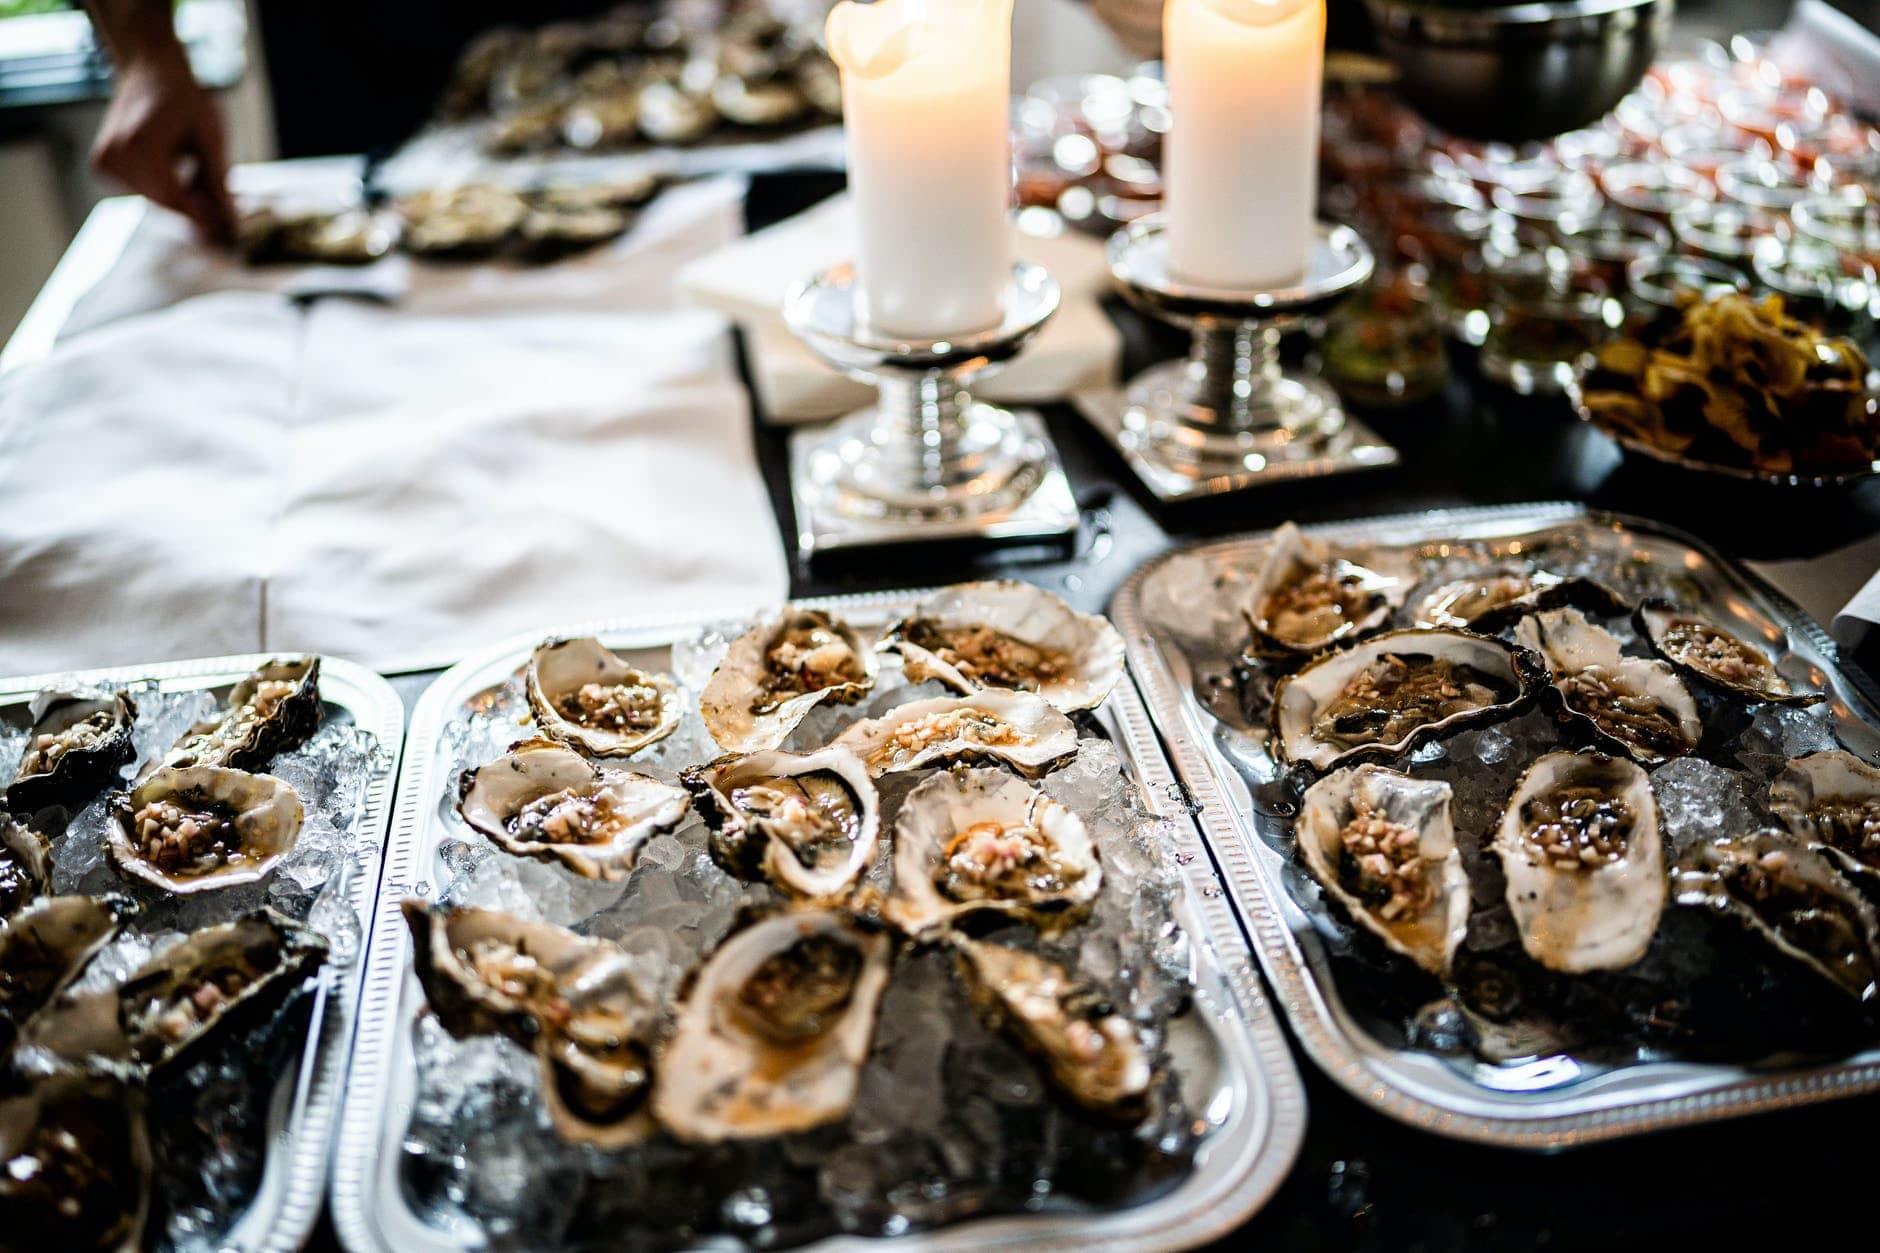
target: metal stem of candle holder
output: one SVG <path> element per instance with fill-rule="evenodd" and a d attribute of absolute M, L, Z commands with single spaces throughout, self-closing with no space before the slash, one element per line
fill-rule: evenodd
<path fill-rule="evenodd" d="M 1324 314 L 1369 278 L 1374 260 L 1363 240 L 1349 227 L 1320 223 L 1315 227 L 1304 273 L 1291 284 L 1246 290 L 1212 288 L 1184 282 L 1171 275 L 1162 219 L 1148 216 L 1112 235 L 1107 248 L 1109 265 L 1127 301 L 1147 314 L 1191 331 L 1190 355 L 1146 370 L 1123 389 L 1113 434 L 1144 481 L 1165 499 L 1248 486 L 1263 479 L 1332 472 L 1395 460 L 1395 452 L 1375 441 L 1355 445 L 1360 453 L 1350 467 L 1334 466 L 1326 453 L 1346 428 L 1347 418 L 1335 394 L 1321 381 L 1283 371 L 1279 358 L 1282 331 Z M 1307 463 L 1331 467 L 1302 471 Z"/>
<path fill-rule="evenodd" d="M 1075 530 L 1078 514 L 1054 447 L 1037 414 L 1009 411 L 973 398 L 968 386 L 1017 356 L 1059 306 L 1059 288 L 1042 267 L 1022 261 L 1014 265 L 999 326 L 942 340 L 907 341 L 873 332 L 864 323 L 850 265 L 836 265 L 795 286 L 784 301 L 785 323 L 813 352 L 845 375 L 876 387 L 875 404 L 823 428 L 799 431 L 792 440 L 792 482 L 800 551 L 975 537 L 1010 539 L 1063 536 Z"/>

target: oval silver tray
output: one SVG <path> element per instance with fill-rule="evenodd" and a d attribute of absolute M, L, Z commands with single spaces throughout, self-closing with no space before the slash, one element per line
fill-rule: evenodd
<path fill-rule="evenodd" d="M 315 991 L 307 1038 L 296 1064 L 284 1072 L 270 1105 L 263 1175 L 246 1212 L 217 1247 L 230 1253 L 293 1253 L 304 1246 L 319 1216 L 355 1022 L 365 937 L 373 915 L 399 759 L 403 744 L 404 707 L 396 692 L 376 673 L 344 659 L 321 657 L 321 694 L 331 719 L 335 711 L 375 737 L 385 752 L 368 782 L 357 838 L 359 853 L 346 893 L 362 929 L 358 959 L 345 969 L 323 966 Z M 217 690 L 218 695 L 276 654 L 263 653 L 0 679 L 0 715 L 23 719 L 24 707 L 42 687 L 153 679 L 166 691 Z"/>
<path fill-rule="evenodd" d="M 1290 1168 L 1303 1136 L 1305 1109 L 1299 1078 L 1258 978 L 1249 949 L 1134 688 L 1122 682 L 1097 716 L 1156 814 L 1172 819 L 1184 847 L 1173 849 L 1187 888 L 1177 912 L 1195 951 L 1197 1020 L 1215 1045 L 1211 1100 L 1195 1105 L 1211 1123 L 1189 1174 L 1173 1189 L 1135 1206 L 1097 1213 L 994 1216 L 891 1238 L 833 1236 L 807 1247 L 823 1251 L 885 1247 L 958 1250 L 989 1248 L 1159 1250 L 1202 1244 L 1239 1226 L 1271 1196 Z M 365 987 L 330 1191 L 338 1236 L 355 1253 L 436 1253 L 485 1247 L 484 1234 L 472 1225 L 432 1226 L 412 1206 L 400 1180 L 402 1142 L 417 1094 L 411 1027 L 425 1001 L 410 968 L 410 940 L 399 910 L 403 897 L 435 886 L 436 850 L 449 829 L 438 802 L 455 783 L 442 731 L 479 697 L 519 672 L 535 645 L 547 636 L 593 634 L 646 669 L 670 669 L 670 645 L 704 621 L 580 623 L 509 639 L 452 667 L 425 692 L 413 714 L 407 755 L 366 964 Z M 798 601 L 838 612 L 864 631 L 881 626 L 912 606 L 920 592 Z"/>
<path fill-rule="evenodd" d="M 1433 1053 L 1392 1047 L 1372 1037 L 1341 997 L 1324 945 L 1310 918 L 1281 885 L 1286 858 L 1259 837 L 1250 784 L 1228 757 L 1225 743 L 1249 739 L 1218 721 L 1195 694 L 1210 647 L 1238 647 L 1246 628 L 1221 588 L 1252 568 L 1267 544 L 1269 531 L 1179 549 L 1148 561 L 1116 593 L 1111 614 L 1125 637 L 1130 664 L 1178 771 L 1200 809 L 1199 820 L 1290 1026 L 1313 1061 L 1358 1100 L 1407 1124 L 1464 1141 L 1545 1150 L 1880 1090 L 1880 1046 L 1831 1062 L 1784 1068 L 1659 1060 L 1615 1067 L 1564 1085 L 1536 1075 L 1536 1091 L 1513 1091 L 1477 1083 Z M 1567 503 L 1428 512 L 1306 528 L 1312 534 L 1343 543 L 1418 544 L 1433 541 L 1515 539 L 1568 529 L 1592 543 L 1634 547 L 1677 566 L 1700 589 L 1710 614 L 1758 639 L 1761 628 L 1780 627 L 1793 655 L 1830 685 L 1837 730 L 1847 747 L 1870 758 L 1880 756 L 1880 704 L 1861 678 L 1839 668 L 1832 643 L 1817 624 L 1772 587 L 1692 538 L 1647 521 L 1594 512 Z M 1155 601 L 1175 601 L 1179 627 L 1154 613 Z"/>

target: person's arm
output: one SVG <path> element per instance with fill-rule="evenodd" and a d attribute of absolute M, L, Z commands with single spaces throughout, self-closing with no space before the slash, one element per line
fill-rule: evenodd
<path fill-rule="evenodd" d="M 227 187 L 227 164 L 223 125 L 216 103 L 196 82 L 173 26 L 172 0 L 84 0 L 86 8 L 115 68 L 115 90 L 90 154 L 93 165 L 101 173 L 190 219 L 205 237 L 223 242 L 233 239 L 236 218 Z"/>

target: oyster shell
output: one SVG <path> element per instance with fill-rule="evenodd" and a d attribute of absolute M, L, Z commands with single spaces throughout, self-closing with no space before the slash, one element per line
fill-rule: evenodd
<path fill-rule="evenodd" d="M 102 1075 L 73 1073 L 10 1079 L 0 1089 L 0 1239 L 7 1249 L 136 1252 L 142 1248 L 150 1203 L 153 1165 L 142 1091 Z"/>
<path fill-rule="evenodd" d="M 49 888 L 51 871 L 48 844 L 37 832 L 0 814 L 0 920 L 11 915 L 44 893 Z"/>
<path fill-rule="evenodd" d="M 872 861 L 879 837 L 879 793 L 861 760 L 845 748 L 831 746 L 803 755 L 770 750 L 687 769 L 680 778 L 712 832 L 709 846 L 713 858 L 730 873 L 747 880 L 759 874 L 797 898 L 829 902 L 848 894 Z"/>
<path fill-rule="evenodd" d="M 1340 641 L 1353 639 L 1382 627 L 1408 594 L 1413 580 L 1413 561 L 1408 551 L 1381 549 L 1361 563 L 1326 542 L 1307 535 L 1290 521 L 1274 531 L 1266 556 L 1255 573 L 1244 612 L 1259 644 L 1279 653 L 1313 653 Z"/>
<path fill-rule="evenodd" d="M 1326 775 L 1307 789 L 1294 830 L 1295 844 L 1307 868 L 1328 894 L 1342 903 L 1353 919 L 1392 949 L 1438 977 L 1444 974 L 1467 929 L 1471 893 L 1454 834 L 1451 786 L 1438 780 L 1420 780 L 1374 764 L 1361 764 Z"/>
<path fill-rule="evenodd" d="M 1143 1113 L 1155 1065 L 1138 1028 L 1090 988 L 1079 984 L 1057 963 L 1022 950 L 982 941 L 960 940 L 956 947 L 958 967 L 976 1007 L 996 1028 L 1009 1032 L 1023 1048 L 1040 1060 L 1053 1084 L 1084 1108 L 1109 1115 L 1134 1119 Z"/>
<path fill-rule="evenodd" d="M 1802 705 L 1816 704 L 1826 697 L 1819 690 L 1795 688 L 1777 669 L 1774 661 L 1763 649 L 1695 614 L 1683 613 L 1667 602 L 1654 600 L 1640 606 L 1634 619 L 1655 652 L 1680 671 L 1746 701 Z"/>
<path fill-rule="evenodd" d="M 1594 580 L 1573 576 L 1564 576 L 1539 568 L 1516 567 L 1499 569 L 1450 581 L 1435 587 L 1418 600 L 1414 613 L 1417 626 L 1459 628 L 1494 633 L 1531 613 L 1574 603 L 1601 613 L 1619 613 L 1629 608 L 1617 594 Z"/>
<path fill-rule="evenodd" d="M 136 756 L 131 736 L 137 710 L 128 695 L 92 689 L 69 691 L 49 689 L 37 693 L 30 706 L 31 725 L 28 744 L 5 794 L 6 808 L 24 816 L 55 804 L 77 810 L 118 775 L 119 770 Z"/>
<path fill-rule="evenodd" d="M 651 1084 L 650 1055 L 658 1012 L 651 995 L 634 973 L 629 956 L 618 946 L 555 926 L 482 909 L 442 909 L 408 898 L 402 906 L 413 940 L 415 970 L 434 1014 L 454 1036 L 499 1032 L 534 1050 L 541 1076 L 543 1098 L 557 1132 L 569 1140 L 611 1147 L 639 1142 L 653 1130 L 645 1107 Z"/>
<path fill-rule="evenodd" d="M 136 904 L 123 896 L 109 895 L 101 897 L 69 896 L 41 898 L 12 915 L 0 931 L 0 1057 L 5 1055 L 19 1029 L 36 1013 L 58 996 L 97 952 L 115 936 L 124 921 L 138 912 Z"/>
<path fill-rule="evenodd" d="M 680 1011 L 676 1030 L 659 1054 L 652 1106 L 655 1119 L 674 1135 L 688 1142 L 715 1142 L 787 1134 L 841 1120 L 852 1106 L 874 1033 L 876 1010 L 889 973 L 890 938 L 843 911 L 810 908 L 764 916 L 728 936 L 698 970 Z"/>
<path fill-rule="evenodd" d="M 1770 784 L 1768 800 L 1771 812 L 1792 835 L 1819 845 L 1845 872 L 1866 883 L 1880 887 L 1880 769 L 1849 753 L 1839 749 L 1814 753 L 1790 761 Z"/>
<path fill-rule="evenodd" d="M 508 754 L 463 775 L 458 811 L 466 822 L 508 854 L 560 863 L 587 879 L 619 880 L 629 875 L 646 840 L 678 827 L 689 804 L 684 790 L 639 773 L 595 766 L 572 748 L 545 738 L 517 742 Z"/>
<path fill-rule="evenodd" d="M 542 735 L 598 757 L 628 757 L 672 734 L 679 724 L 682 708 L 677 686 L 669 676 L 642 671 L 628 664 L 593 637 L 545 641 L 533 651 L 526 673 L 528 701 Z"/>
<path fill-rule="evenodd" d="M 1775 949 L 1826 978 L 1862 1004 L 1874 1002 L 1880 969 L 1880 911 L 1817 850 L 1784 833 L 1769 830 L 1700 843 L 1682 857 L 1672 873 L 1672 892 L 1678 905 L 1705 907 L 1725 915 L 1766 939 Z"/>
<path fill-rule="evenodd" d="M 688 145 L 704 138 L 716 125 L 718 115 L 711 100 L 706 96 L 695 94 L 662 78 L 655 78 L 640 89 L 638 126 L 641 132 L 648 140 L 660 144 Z"/>
<path fill-rule="evenodd" d="M 161 768 L 130 791 L 114 797 L 105 851 L 118 872 L 182 896 L 261 881 L 296 846 L 303 820 L 304 808 L 293 788 L 276 777 L 213 765 Z"/>
<path fill-rule="evenodd" d="M 1424 740 L 1467 726 L 1504 718 L 1527 703 L 1541 676 L 1540 662 L 1532 654 L 1494 638 L 1457 630 L 1407 630 L 1381 634 L 1316 659 L 1278 684 L 1273 697 L 1270 747 L 1281 760 L 1325 770 L 1360 758 L 1400 755 Z"/>
<path fill-rule="evenodd" d="M 994 688 L 1034 692 L 1064 712 L 1100 707 L 1124 671 L 1124 646 L 1121 636 L 1105 617 L 1077 613 L 1052 593 L 1019 581 L 989 581 L 948 587 L 922 600 L 909 616 L 890 625 L 877 647 L 879 651 L 898 654 L 910 682 L 935 680 L 961 694 Z"/>
<path fill-rule="evenodd" d="M 194 725 L 158 764 L 164 766 L 221 766 L 250 771 L 264 765 L 276 755 L 302 745 L 318 727 L 323 714 L 318 685 L 320 660 L 317 656 L 287 660 L 271 660 L 236 684 L 230 693 L 225 710 L 219 717 Z"/>
<path fill-rule="evenodd" d="M 1562 751 L 1538 757 L 1519 781 L 1504 811 L 1493 845 L 1506 875 L 1506 899 L 1527 954 L 1549 969 L 1569 973 L 1627 967 L 1642 957 L 1655 934 L 1667 894 L 1659 813 L 1647 774 L 1631 760 L 1603 753 Z"/>
<path fill-rule="evenodd" d="M 922 781 L 905 797 L 896 819 L 894 837 L 894 884 L 883 911 L 888 919 L 910 935 L 926 935 L 974 914 L 997 913 L 1056 930 L 1087 914 L 1102 885 L 1102 870 L 1097 851 L 1082 820 L 1070 809 L 1003 769 L 985 768 L 940 772 Z"/>
<path fill-rule="evenodd" d="M 451 188 L 423 191 L 401 198 L 395 206 L 404 223 L 403 247 L 416 255 L 436 257 L 469 257 L 489 254 L 504 244 L 524 220 L 529 207 L 518 193 L 489 183 L 473 183 Z M 522 147 L 550 141 L 560 130 L 561 104 L 554 102 L 524 108 L 501 123 L 492 136 L 492 143 Z"/>
<path fill-rule="evenodd" d="M 779 615 L 759 623 L 733 641 L 700 695 L 700 714 L 710 735 L 727 752 L 750 752 L 778 748 L 812 708 L 826 700 L 853 704 L 875 685 L 876 659 L 849 625 L 824 611 L 788 607 Z"/>
<path fill-rule="evenodd" d="M 275 1012 L 328 957 L 328 944 L 309 928 L 264 907 L 229 922 L 196 931 L 182 941 L 159 951 L 116 987 L 61 997 L 28 1023 L 20 1045 L 71 1066 L 104 1070 L 142 1080 L 185 1066 L 210 1040 Z"/>
<path fill-rule="evenodd" d="M 852 723 L 834 742 L 861 757 L 871 775 L 919 769 L 948 762 L 985 759 L 998 761 L 1032 778 L 1044 774 L 1077 751 L 1077 732 L 1069 718 L 1040 697 L 1026 693 L 985 691 L 957 697 L 940 697 L 901 705 L 880 718 Z"/>
<path fill-rule="evenodd" d="M 713 83 L 710 95 L 712 105 L 723 119 L 731 124 L 755 128 L 766 128 L 782 126 L 798 120 L 809 110 L 809 102 L 799 87 L 788 78 L 751 79 L 735 74 L 723 74 Z"/>
<path fill-rule="evenodd" d="M 1604 746 L 1623 753 L 1646 765 L 1657 765 L 1695 750 L 1704 732 L 1694 699 L 1669 664 L 1624 656 L 1619 640 L 1575 609 L 1567 608 L 1527 616 L 1514 628 L 1516 641 L 1540 655 L 1549 670 L 1556 702 L 1569 719 L 1587 729 Z"/>

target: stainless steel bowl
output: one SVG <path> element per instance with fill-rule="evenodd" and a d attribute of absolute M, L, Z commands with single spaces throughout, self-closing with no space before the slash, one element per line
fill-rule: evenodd
<path fill-rule="evenodd" d="M 1642 79 L 1673 22 L 1676 0 L 1573 0 L 1484 7 L 1456 7 L 1399 0 L 1366 0 L 1382 52 L 1399 68 L 1399 91 L 1431 121 L 1458 135 L 1476 139 L 1514 141 L 1546 138 L 1579 128 L 1603 116 Z"/>

